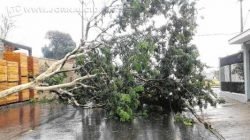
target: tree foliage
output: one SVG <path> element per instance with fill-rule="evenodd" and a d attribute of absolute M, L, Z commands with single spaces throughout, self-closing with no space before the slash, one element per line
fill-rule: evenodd
<path fill-rule="evenodd" d="M 76 46 L 75 42 L 74 42 L 69 34 L 60 32 L 58 31 L 48 31 L 46 34 L 46 40 L 47 38 L 50 42 L 48 46 L 46 45 L 42 48 L 42 52 L 44 56 L 44 57 L 54 59 L 62 59 L 65 55 L 73 50 Z"/>
<path fill-rule="evenodd" d="M 49 85 L 53 85 L 62 84 L 64 80 L 67 76 L 66 73 L 60 73 L 58 74 L 57 74 L 49 78 L 48 78 L 45 80 L 43 81 Z"/>

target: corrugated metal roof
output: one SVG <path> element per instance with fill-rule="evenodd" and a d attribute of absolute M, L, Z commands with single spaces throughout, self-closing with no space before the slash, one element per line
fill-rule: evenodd
<path fill-rule="evenodd" d="M 5 44 L 15 47 L 16 50 L 21 49 L 27 50 L 28 51 L 30 56 L 32 56 L 32 48 L 27 46 L 15 43 L 8 41 L 4 39 L 1 39 L 0 37 L 0 41 L 4 43 Z"/>

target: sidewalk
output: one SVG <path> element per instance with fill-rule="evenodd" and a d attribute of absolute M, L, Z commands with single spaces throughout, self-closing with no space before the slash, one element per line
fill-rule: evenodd
<path fill-rule="evenodd" d="M 213 128 L 217 130 L 226 140 L 250 140 L 250 102 L 248 103 L 241 103 L 237 101 L 223 96 L 223 97 L 226 101 L 226 103 L 221 105 L 219 105 L 215 108 L 211 107 L 205 110 L 204 111 L 202 117 L 207 122 L 211 123 L 212 127 Z"/>

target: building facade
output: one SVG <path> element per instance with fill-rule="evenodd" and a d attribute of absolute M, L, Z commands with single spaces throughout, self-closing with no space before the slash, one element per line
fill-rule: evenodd
<path fill-rule="evenodd" d="M 237 53 L 223 58 L 220 58 L 220 77 L 222 94 L 242 102 L 247 102 L 250 98 L 250 29 L 243 32 L 229 40 L 229 43 L 233 45 L 233 44 L 237 44 L 242 46 L 242 52 Z"/>

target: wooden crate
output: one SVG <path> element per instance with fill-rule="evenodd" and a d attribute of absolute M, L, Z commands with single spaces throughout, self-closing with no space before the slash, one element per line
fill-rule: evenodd
<path fill-rule="evenodd" d="M 0 60 L 0 82 L 7 81 L 7 64 L 6 60 Z"/>
<path fill-rule="evenodd" d="M 18 82 L 8 82 L 8 88 L 13 87 L 18 85 Z"/>
<path fill-rule="evenodd" d="M 7 51 L 3 53 L 3 56 L 4 60 L 17 62 L 18 63 L 19 73 L 20 76 L 28 76 L 28 63 L 27 65 L 28 61 L 27 63 L 28 60 L 26 54 L 20 53 L 18 53 Z"/>
<path fill-rule="evenodd" d="M 37 90 L 31 89 L 30 90 L 30 99 L 38 99 L 39 97 Z"/>
<path fill-rule="evenodd" d="M 8 82 L 1 82 L 0 85 L 0 91 L 6 90 L 8 87 Z"/>
<path fill-rule="evenodd" d="M 6 104 L 18 102 L 19 99 L 18 94 L 19 93 L 15 93 L 13 94 L 12 94 L 3 98 L 0 99 L 0 105 L 4 105 Z M 1 83 L 0 84 L 0 91 L 1 91 L 5 90 L 14 86 L 16 86 L 19 84 L 16 82 L 3 82 Z"/>
<path fill-rule="evenodd" d="M 39 65 L 38 58 L 32 57 L 33 56 L 29 56 L 28 59 L 28 72 L 30 77 L 34 77 L 38 75 L 39 73 Z"/>
<path fill-rule="evenodd" d="M 29 89 L 25 89 L 25 90 L 20 91 L 19 96 L 19 101 L 25 101 L 30 99 L 30 94 Z M 20 77 L 20 84 L 23 84 L 28 83 L 28 77 Z"/>
<path fill-rule="evenodd" d="M 16 62 L 7 61 L 7 81 L 11 82 L 15 82 L 19 81 L 19 76 L 18 63 Z"/>
<path fill-rule="evenodd" d="M 0 91 L 6 90 L 8 87 L 8 83 L 6 82 L 1 82 L 0 85 Z M 0 105 L 8 104 L 8 101 L 6 97 L 2 98 L 0 98 Z"/>
<path fill-rule="evenodd" d="M 28 83 L 28 77 L 20 77 L 20 84 L 23 84 Z"/>
<path fill-rule="evenodd" d="M 21 67 L 20 70 L 21 70 L 20 75 L 23 76 L 28 76 L 28 68 L 26 67 Z"/>
<path fill-rule="evenodd" d="M 30 94 L 29 89 L 24 89 L 26 90 L 22 90 L 19 94 L 19 101 L 25 101 L 30 99 Z"/>

